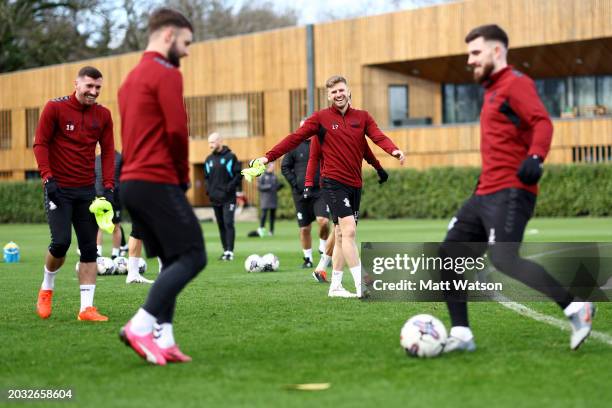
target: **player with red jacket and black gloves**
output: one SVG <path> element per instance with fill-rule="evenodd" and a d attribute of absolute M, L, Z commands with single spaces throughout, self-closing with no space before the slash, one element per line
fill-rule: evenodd
<path fill-rule="evenodd" d="M 187 115 L 183 99 L 183 79 L 178 67 L 181 58 L 186 56 L 193 37 L 193 27 L 184 14 L 169 8 L 159 8 L 150 15 L 148 46 L 137 66 L 130 72 L 119 89 L 118 98 L 122 122 L 123 162 L 120 193 L 122 202 L 129 212 L 143 242 L 149 257 L 158 256 L 162 262 L 161 272 L 149 291 L 146 302 L 120 331 L 120 338 L 143 358 L 153 364 L 164 365 L 168 362 L 189 362 L 192 358 L 182 353 L 175 341 L 172 326 L 177 297 L 182 290 L 206 265 L 206 255 L 201 227 L 185 195 L 189 182 Z M 159 327 L 159 336 L 154 338 L 153 331 L 156 323 Z"/>
<path fill-rule="evenodd" d="M 481 257 L 489 246 L 491 261 L 497 269 L 546 295 L 557 303 L 569 319 L 573 330 L 570 342 L 571 349 L 576 350 L 590 334 L 594 305 L 588 302 L 579 302 L 538 264 L 520 257 L 518 253 L 526 226 L 534 211 L 538 189 L 537 183 L 542 174 L 542 164 L 550 149 L 553 129 L 549 116 L 538 95 L 533 81 L 507 64 L 508 36 L 498 25 L 485 25 L 473 29 L 466 37 L 469 58 L 468 63 L 473 69 L 474 79 L 486 88 L 481 113 L 481 148 L 482 170 L 475 193 L 465 203 L 452 220 L 440 252 L 440 257 Z M 476 347 L 468 320 L 466 291 L 445 291 L 452 327 L 444 351 L 449 352 L 457 350 L 473 351 Z M 461 275 L 451 271 L 442 271 L 442 280 L 460 279 Z M 471 246 L 456 243 L 475 242 Z"/>
<path fill-rule="evenodd" d="M 98 228 L 94 215 L 88 209 L 95 196 L 95 151 L 97 143 L 101 145 L 103 194 L 112 204 L 114 181 L 114 150 L 113 123 L 108 109 L 96 103 L 102 84 L 102 74 L 96 68 L 88 66 L 80 70 L 75 81 L 75 92 L 71 95 L 51 100 L 45 105 L 37 127 L 33 149 L 44 185 L 45 207 L 51 234 L 51 243 L 45 260 L 44 279 L 39 293 L 36 310 L 39 316 L 45 320 L 51 315 L 55 276 L 63 264 L 71 242 L 71 225 L 74 226 L 80 251 L 79 278 L 81 298 L 81 305 L 77 320 L 106 321 L 107 317 L 100 314 L 93 305 L 97 270 L 96 239 Z"/>
<path fill-rule="evenodd" d="M 356 294 L 347 291 L 341 286 L 342 270 L 333 271 L 330 291 L 329 295 L 333 297 L 361 297 L 361 264 L 355 241 L 356 230 L 362 182 L 361 168 L 367 144 L 365 136 L 367 136 L 389 154 L 398 158 L 403 165 L 404 154 L 379 128 L 368 112 L 355 109 L 350 106 L 350 91 L 345 78 L 341 76 L 333 76 L 326 81 L 327 94 L 332 106 L 314 113 L 296 132 L 288 136 L 257 160 L 263 164 L 276 159 L 296 147 L 304 140 L 315 134 L 320 141 L 324 161 L 321 170 L 323 196 L 330 208 L 333 221 L 340 227 L 335 229 L 336 241 L 336 249 L 341 250 L 355 282 Z"/>
<path fill-rule="evenodd" d="M 321 147 L 317 137 L 313 137 L 306 171 L 305 182 L 305 188 L 303 194 L 303 198 L 309 198 L 312 188 L 318 188 L 319 179 L 317 174 L 322 161 Z M 341 251 L 334 251 L 335 243 L 335 232 L 328 241 L 326 245 L 325 252 L 322 256 L 315 270 L 312 274 L 315 280 L 321 283 L 327 282 L 327 275 L 326 268 L 334 253 L 337 255 L 334 259 L 333 269 L 340 272 L 343 268 L 344 261 Z M 364 160 L 376 170 L 379 178 L 379 184 L 385 183 L 389 177 L 388 173 L 384 170 L 368 145 L 366 145 L 366 150 L 364 156 Z"/>

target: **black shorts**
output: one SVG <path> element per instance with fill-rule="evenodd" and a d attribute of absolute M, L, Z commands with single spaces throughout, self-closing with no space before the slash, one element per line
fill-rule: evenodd
<path fill-rule="evenodd" d="M 297 194 L 293 191 L 292 195 L 296 211 L 296 216 L 298 224 L 300 228 L 309 226 L 318 217 L 330 218 L 329 209 L 320 191 L 315 191 L 311 198 L 306 200 L 303 198 L 302 194 Z"/>
<path fill-rule="evenodd" d="M 122 208 L 120 196 L 119 189 L 114 190 L 113 203 L 113 209 L 114 213 L 112 221 L 114 225 L 122 222 L 121 213 Z"/>
<path fill-rule="evenodd" d="M 338 224 L 338 219 L 350 216 L 354 216 L 355 222 L 358 223 L 361 193 L 361 188 L 354 187 L 344 184 L 332 179 L 324 178 L 322 186 L 322 195 L 329 206 L 334 224 Z"/>
<path fill-rule="evenodd" d="M 205 251 L 202 230 L 193 210 L 184 193 L 177 185 L 132 180 L 121 183 L 121 197 L 123 204 L 130 214 L 133 224 L 133 228 L 143 241 L 148 257 L 159 256 L 163 261 L 169 260 L 193 249 Z"/>
<path fill-rule="evenodd" d="M 94 185 L 82 187 L 62 187 L 57 190 L 55 208 L 51 210 L 49 201 L 45 188 L 44 202 L 51 235 L 51 244 L 49 248 L 53 256 L 62 258 L 70 245 L 73 225 L 77 238 L 82 262 L 95 262 L 95 252 L 91 253 L 91 247 L 95 248 L 96 239 L 98 228 L 94 215 L 89 211 L 89 207 L 96 195 Z"/>
<path fill-rule="evenodd" d="M 537 196 L 525 190 L 514 188 L 508 188 L 489 195 L 474 195 L 467 200 L 455 216 L 450 220 L 445 242 L 479 242 L 493 244 L 497 242 L 522 242 L 523 236 L 526 226 L 534 211 Z M 483 250 L 487 249 L 485 244 Z"/>

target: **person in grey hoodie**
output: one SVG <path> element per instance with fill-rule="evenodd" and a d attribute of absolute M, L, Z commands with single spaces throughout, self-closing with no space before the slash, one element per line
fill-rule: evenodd
<path fill-rule="evenodd" d="M 260 226 L 257 233 L 261 236 L 265 235 L 265 224 L 268 213 L 270 214 L 270 227 L 269 234 L 273 236 L 276 211 L 278 204 L 278 198 L 277 191 L 281 189 L 283 185 L 279 183 L 277 176 L 274 173 L 274 163 L 267 164 L 266 172 L 261 177 L 259 181 L 258 188 L 260 192 L 260 205 L 261 213 Z"/>

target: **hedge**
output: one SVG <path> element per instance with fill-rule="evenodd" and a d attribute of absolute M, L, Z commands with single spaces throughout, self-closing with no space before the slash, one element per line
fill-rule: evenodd
<path fill-rule="evenodd" d="M 365 187 L 362 191 L 361 218 L 449 218 L 455 213 L 474 190 L 480 172 L 480 168 L 455 168 L 447 167 L 418 171 L 410 169 L 390 170 L 388 183 L 378 185 L 376 172 L 367 170 L 363 174 Z M 540 188 L 535 216 L 548 217 L 599 216 L 612 216 L 612 165 L 604 164 L 582 164 L 578 165 L 546 165 Z M 289 189 L 285 188 L 279 191 L 281 207 L 278 212 L 281 217 L 294 218 L 292 202 Z"/>
<path fill-rule="evenodd" d="M 0 223 L 37 223 L 46 222 L 46 216 L 43 203 L 43 191 L 41 181 L 26 181 L 24 182 L 0 182 Z"/>
<path fill-rule="evenodd" d="M 376 172 L 368 170 L 364 172 L 364 188 L 362 192 L 361 217 L 366 218 L 450 218 L 474 190 L 480 170 L 476 168 L 434 168 L 424 171 L 418 171 L 410 169 L 390 170 L 389 181 L 382 185 L 378 185 Z M 612 165 L 601 164 L 571 165 L 546 166 L 535 215 L 550 217 L 594 216 L 612 216 Z M 8 182 L 0 183 L 0 223 L 25 223 L 46 222 L 42 199 L 42 185 L 38 182 Z M 289 187 L 279 191 L 279 208 L 277 213 L 280 218 L 294 218 L 294 209 Z"/>

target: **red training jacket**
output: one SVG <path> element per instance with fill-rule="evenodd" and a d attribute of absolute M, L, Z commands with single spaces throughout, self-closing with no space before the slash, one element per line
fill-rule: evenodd
<path fill-rule="evenodd" d="M 323 165 L 323 161 L 320 144 L 316 136 L 312 138 L 311 143 L 305 179 L 305 187 L 313 187 L 317 169 L 321 166 L 322 169 Z M 376 170 L 383 169 L 380 163 L 374 154 L 366 142 L 366 150 L 363 158 Z M 320 184 L 322 184 L 322 178 L 320 178 Z"/>
<path fill-rule="evenodd" d="M 96 143 L 100 143 L 101 149 L 103 182 L 104 188 L 114 188 L 114 162 L 115 156 L 113 130 L 113 124 L 110 111 L 101 105 L 95 104 L 90 106 L 81 104 L 74 94 L 54 99 L 46 103 L 40 118 L 36 131 L 33 149 L 41 176 L 43 180 L 53 177 L 60 187 L 81 187 L 95 185 L 95 155 Z"/>
<path fill-rule="evenodd" d="M 509 66 L 492 75 L 485 85 L 486 89 L 481 114 L 481 149 L 482 169 L 476 193 L 478 195 L 490 194 L 506 188 L 520 188 L 538 194 L 538 185 L 527 186 L 521 182 L 516 174 L 523 160 L 532 155 L 537 155 L 544 159 L 549 151 L 554 130 L 548 114 L 537 93 L 534 82 L 528 77 Z"/>
<path fill-rule="evenodd" d="M 189 183 L 187 114 L 184 106 L 182 73 L 158 52 L 145 52 L 139 63 L 128 75 L 119 89 L 118 96 L 119 107 L 122 121 L 123 165 L 120 181 L 137 180 L 169 184 Z"/>
<path fill-rule="evenodd" d="M 296 147 L 304 140 L 313 135 L 317 135 L 320 144 L 323 159 L 321 169 L 321 177 L 332 179 L 350 186 L 360 188 L 362 184 L 361 169 L 367 143 L 365 137 L 366 135 L 389 154 L 398 149 L 395 145 L 378 127 L 374 120 L 367 111 L 355 109 L 349 106 L 344 115 L 333 106 L 316 112 L 295 132 L 289 135 L 265 154 L 269 161 L 273 161 Z"/>

